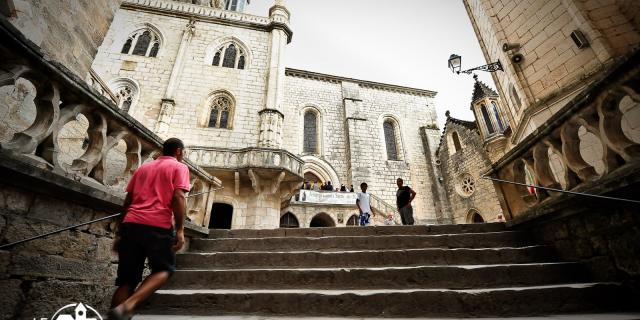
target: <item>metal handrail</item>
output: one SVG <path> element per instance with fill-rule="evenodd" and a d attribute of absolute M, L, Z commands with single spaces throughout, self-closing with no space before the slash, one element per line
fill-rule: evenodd
<path fill-rule="evenodd" d="M 102 221 L 111 219 L 116 218 L 123 215 L 123 213 L 119 213 L 89 221 L 60 229 L 56 230 L 43 234 L 10 243 L 4 245 L 0 245 L 0 250 L 7 248 L 12 247 L 16 245 L 46 237 L 69 230 L 71 230 L 83 226 L 88 225 Z M 213 192 L 224 188 L 222 187 L 212 190 L 208 191 L 186 196 L 185 198 L 189 198 L 200 195 Z"/>
<path fill-rule="evenodd" d="M 499 179 L 486 176 L 481 176 L 481 178 L 498 182 L 511 184 L 529 187 L 545 190 L 576 195 L 583 196 L 612 200 L 627 202 L 640 204 L 640 200 L 635 200 L 608 196 L 598 195 L 581 192 L 571 191 L 554 188 L 533 185 L 517 182 Z"/>

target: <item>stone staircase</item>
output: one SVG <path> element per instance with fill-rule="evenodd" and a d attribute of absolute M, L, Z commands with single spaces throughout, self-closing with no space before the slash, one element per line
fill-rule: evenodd
<path fill-rule="evenodd" d="M 558 261 L 550 247 L 534 244 L 525 232 L 504 230 L 504 224 L 477 224 L 471 225 L 410 226 L 212 231 L 209 238 L 194 240 L 189 252 L 178 256 L 178 270 L 167 287 L 155 294 L 142 310 L 142 314 L 209 316 L 232 315 L 364 317 L 456 317 L 517 316 L 582 312 L 598 312 L 616 310 L 624 304 L 625 291 L 616 283 L 599 283 L 590 281 L 586 269 L 578 263 Z"/>

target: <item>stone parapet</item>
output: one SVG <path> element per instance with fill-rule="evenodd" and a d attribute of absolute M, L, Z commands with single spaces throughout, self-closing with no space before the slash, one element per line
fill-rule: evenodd
<path fill-rule="evenodd" d="M 156 13 L 167 13 L 176 16 L 183 16 L 188 19 L 193 19 L 213 22 L 224 25 L 231 25 L 253 29 L 269 31 L 275 29 L 282 29 L 285 33 L 287 37 L 287 43 L 291 42 L 293 34 L 287 18 L 280 15 L 275 15 L 271 17 L 264 17 L 237 12 L 219 9 L 212 7 L 168 0 L 125 0 L 122 5 L 123 8 L 134 10 L 150 11 Z"/>
<path fill-rule="evenodd" d="M 287 151 L 279 149 L 254 148 L 234 149 L 214 148 L 206 147 L 189 147 L 187 151 L 187 158 L 202 167 L 209 168 L 214 168 L 217 170 L 228 170 L 233 171 L 243 169 L 255 168 L 285 170 L 292 174 L 302 178 L 302 169 L 303 161 L 298 157 Z"/>

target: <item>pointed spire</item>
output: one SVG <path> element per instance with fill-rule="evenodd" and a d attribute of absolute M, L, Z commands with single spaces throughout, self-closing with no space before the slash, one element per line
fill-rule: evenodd
<path fill-rule="evenodd" d="M 485 97 L 497 97 L 498 95 L 496 92 L 481 81 L 479 81 L 477 75 L 474 75 L 475 82 L 472 97 L 472 103 L 475 103 L 476 101 Z"/>

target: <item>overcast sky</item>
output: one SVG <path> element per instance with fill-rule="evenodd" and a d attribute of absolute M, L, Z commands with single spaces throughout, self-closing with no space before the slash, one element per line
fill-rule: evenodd
<path fill-rule="evenodd" d="M 286 66 L 294 68 L 335 75 L 438 91 L 435 102 L 441 129 L 445 119 L 445 111 L 450 110 L 453 117 L 473 120 L 473 115 L 469 108 L 473 85 L 472 75 L 455 75 L 447 68 L 447 61 L 451 53 L 461 54 L 463 68 L 472 68 L 486 63 L 461 0 L 287 0 L 286 4 L 292 15 L 291 23 L 294 34 L 292 43 L 287 47 Z M 252 0 L 246 13 L 266 16 L 274 0 Z M 478 72 L 480 79 L 495 89 L 491 76 L 485 72 Z"/>

